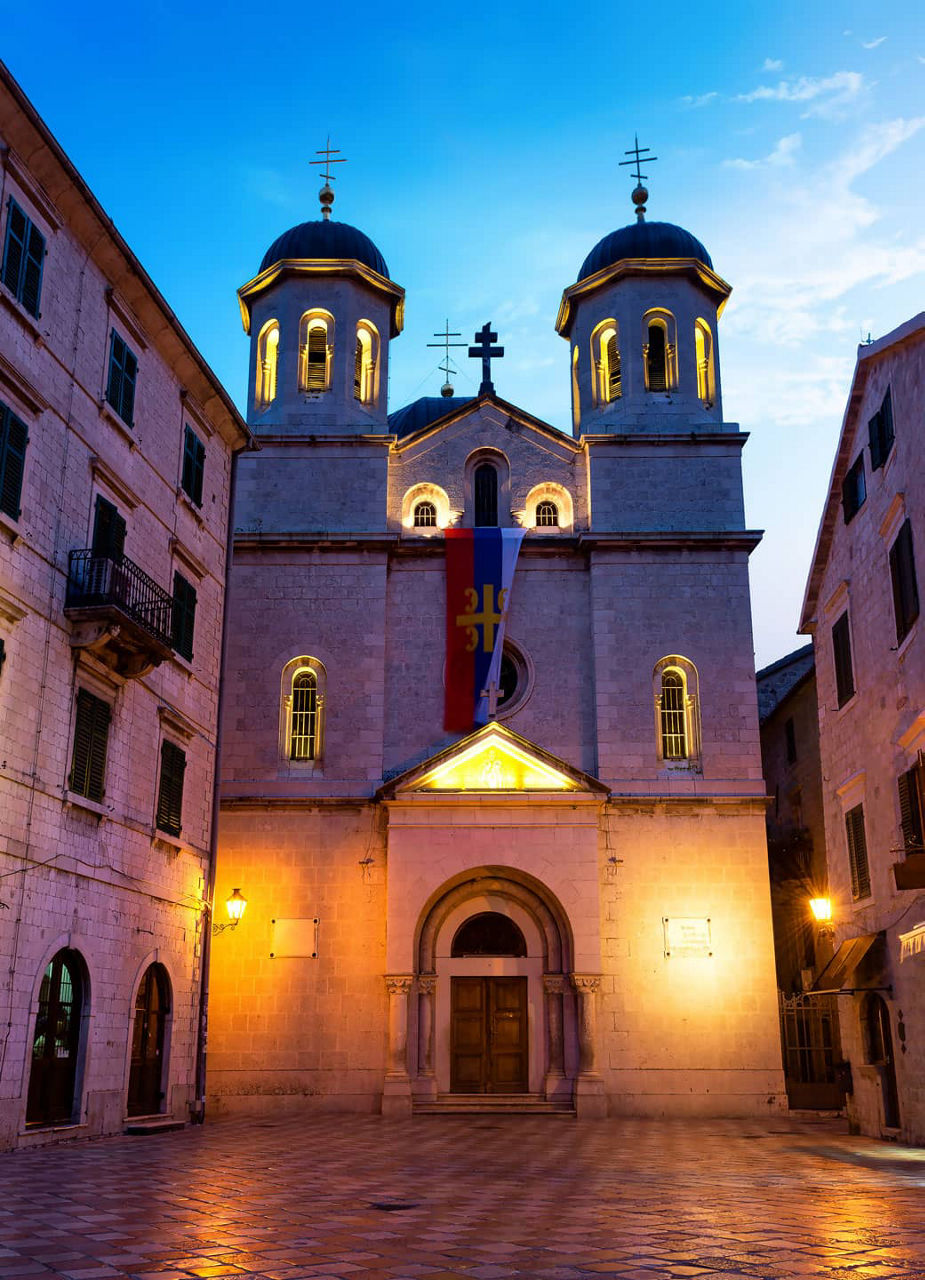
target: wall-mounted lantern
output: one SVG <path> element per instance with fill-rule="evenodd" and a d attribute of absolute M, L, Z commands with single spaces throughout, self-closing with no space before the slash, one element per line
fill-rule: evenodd
<path fill-rule="evenodd" d="M 232 930 L 236 928 L 242 918 L 247 905 L 247 900 L 241 893 L 240 888 L 235 887 L 226 902 L 226 908 L 229 918 L 228 922 L 212 924 L 212 934 L 216 935 L 228 930 Z"/>

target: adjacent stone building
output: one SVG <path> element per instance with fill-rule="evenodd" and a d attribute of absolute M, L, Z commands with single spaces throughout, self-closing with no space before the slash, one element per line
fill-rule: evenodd
<path fill-rule="evenodd" d="M 814 636 L 828 869 L 837 952 L 815 982 L 816 990 L 841 992 L 841 1042 L 853 1069 L 849 1116 L 862 1132 L 925 1143 L 925 1072 L 921 1037 L 925 1036 L 925 845 L 923 841 L 922 751 L 925 747 L 925 642 L 919 635 L 919 575 L 925 543 L 925 465 L 921 416 L 925 385 L 925 312 L 871 344 L 860 347 L 806 593 L 800 629 Z"/>
<path fill-rule="evenodd" d="M 564 293 L 556 327 L 568 345 L 574 423 L 564 432 L 502 399 L 486 366 L 478 397 L 426 398 L 387 412 L 389 343 L 401 333 L 405 297 L 369 237 L 329 217 L 332 194 L 322 191 L 323 216 L 280 235 L 239 295 L 250 346 L 249 421 L 262 449 L 241 460 L 226 678 L 218 899 L 239 886 L 249 904 L 243 923 L 214 947 L 209 1093 L 226 1110 L 309 1105 L 393 1112 L 499 1105 L 580 1113 L 766 1115 L 783 1105 L 748 580 L 748 556 L 760 536 L 745 528 L 739 460 L 746 435 L 723 417 L 717 323 L 729 291 L 702 244 L 681 227 L 638 219 L 601 239 Z M 447 608 L 448 546 L 500 528 L 506 556 L 524 534 L 508 596 L 474 590 L 463 614 Z M 476 698 L 487 722 L 469 732 L 445 729 L 444 710 L 459 674 L 446 657 L 457 625 L 469 626 L 472 649 L 497 654 Z M 503 651 L 487 638 L 504 618 Z M 486 324 L 480 348 L 497 341 Z"/>
<path fill-rule="evenodd" d="M 0 1014 L 0 1146 L 9 1147 L 119 1131 L 127 1119 L 186 1120 L 199 1105 L 196 1077 L 209 897 L 219 678 L 232 456 L 249 438 L 244 422 L 168 306 L 7 70 L 0 65 L 0 245 Z"/>

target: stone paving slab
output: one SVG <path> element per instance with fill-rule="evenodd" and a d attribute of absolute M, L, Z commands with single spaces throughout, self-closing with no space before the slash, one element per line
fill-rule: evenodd
<path fill-rule="evenodd" d="M 220 1280 L 225 1277 L 275 1280 L 616 1280 L 925 1280 L 925 1151 L 847 1136 L 840 1121 L 654 1121 L 630 1119 L 570 1123 L 538 1117 L 422 1117 L 406 1122 L 334 1114 L 293 1119 L 215 1122 L 181 1132 L 113 1139 L 0 1155 L 0 1280 L 119 1280 Z"/>

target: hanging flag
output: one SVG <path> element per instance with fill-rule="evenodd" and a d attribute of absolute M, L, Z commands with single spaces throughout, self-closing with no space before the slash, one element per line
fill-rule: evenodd
<path fill-rule="evenodd" d="M 444 728 L 451 731 L 468 732 L 474 725 L 487 723 L 497 695 L 511 584 L 524 529 L 475 528 L 446 530 L 447 602 L 447 654 Z"/>

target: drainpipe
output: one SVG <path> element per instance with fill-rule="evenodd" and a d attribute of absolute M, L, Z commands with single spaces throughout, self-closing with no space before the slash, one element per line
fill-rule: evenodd
<path fill-rule="evenodd" d="M 199 1003 L 195 1082 L 195 1098 L 190 1109 L 191 1122 L 204 1124 L 205 1112 L 208 1000 L 216 871 L 220 797 L 221 754 L 226 661 L 231 567 L 233 554 L 234 520 L 238 462 L 240 450 L 233 450 L 231 457 L 231 469 L 229 485 L 228 523 L 225 552 L 225 588 L 223 598 L 222 625 L 218 689 L 216 739 L 209 853 L 204 911 L 202 915 L 202 953 Z M 259 447 L 251 436 L 244 447 L 251 450 Z"/>

